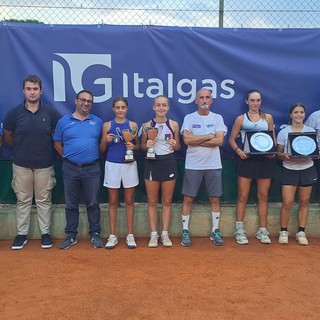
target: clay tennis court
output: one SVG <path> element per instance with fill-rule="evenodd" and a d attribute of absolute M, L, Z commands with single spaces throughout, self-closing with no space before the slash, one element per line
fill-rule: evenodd
<path fill-rule="evenodd" d="M 11 241 L 0 241 L 0 273 L 1 277 L 0 300 L 0 320 L 17 319 L 187 319 L 320 319 L 320 239 L 309 238 L 310 245 L 306 247 L 300 246 L 292 241 L 286 246 L 277 244 L 274 238 L 272 245 L 263 245 L 253 238 L 247 246 L 238 246 L 232 238 L 226 238 L 225 247 L 216 247 L 206 238 L 193 238 L 193 246 L 189 248 L 181 247 L 179 238 L 173 238 L 174 248 L 147 248 L 148 238 L 137 238 L 138 248 L 134 250 L 127 249 L 122 238 L 115 250 L 93 249 L 88 239 L 80 239 L 78 244 L 67 250 L 58 250 L 60 240 L 56 240 L 53 249 L 41 250 L 39 240 L 30 240 L 23 250 L 11 251 Z"/>

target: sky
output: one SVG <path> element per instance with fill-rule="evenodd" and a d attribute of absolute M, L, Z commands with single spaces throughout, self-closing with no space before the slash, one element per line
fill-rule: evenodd
<path fill-rule="evenodd" d="M 204 1 L 190 0 L 116 0 L 72 0 L 28 0 L 3 0 L 0 5 L 0 20 L 17 19 L 34 19 L 49 24 L 106 24 L 129 25 L 160 25 L 188 27 L 219 27 L 219 0 Z M 253 0 L 224 0 L 223 26 L 228 28 L 320 28 L 320 1 L 314 0 L 267 0 L 263 1 Z"/>

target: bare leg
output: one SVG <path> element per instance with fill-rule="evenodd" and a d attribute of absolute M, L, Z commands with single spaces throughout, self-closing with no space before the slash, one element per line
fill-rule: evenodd
<path fill-rule="evenodd" d="M 158 231 L 157 230 L 157 213 L 158 195 L 160 184 L 160 182 L 156 181 L 152 181 L 145 179 L 145 184 L 147 192 L 148 200 L 148 211 L 149 223 L 151 231 L 152 232 Z"/>
<path fill-rule="evenodd" d="M 170 223 L 171 214 L 172 206 L 172 198 L 175 186 L 176 180 L 168 180 L 170 181 L 165 181 L 161 183 L 162 195 L 162 227 L 163 231 L 168 231 Z"/>
<path fill-rule="evenodd" d="M 194 199 L 195 198 L 190 196 L 184 195 L 184 197 L 182 207 L 182 215 L 190 215 L 191 207 Z"/>
<path fill-rule="evenodd" d="M 110 188 L 108 189 L 109 195 L 109 216 L 110 230 L 110 234 L 111 234 L 115 235 L 116 229 L 117 209 L 118 203 L 118 189 L 114 189 Z"/>
<path fill-rule="evenodd" d="M 243 221 L 245 216 L 246 205 L 247 203 L 251 185 L 252 179 L 248 178 L 240 177 L 238 177 L 238 197 L 236 209 L 236 221 Z"/>
<path fill-rule="evenodd" d="M 125 196 L 126 212 L 127 222 L 128 234 L 133 234 L 133 230 L 134 214 L 134 195 L 135 189 L 134 187 L 132 188 L 124 188 Z"/>
<path fill-rule="evenodd" d="M 280 213 L 280 224 L 281 228 L 287 228 L 289 221 L 294 200 L 294 196 L 297 189 L 297 187 L 295 186 L 287 185 L 283 185 L 282 188 L 282 199 L 283 197 Z"/>
<path fill-rule="evenodd" d="M 298 188 L 299 194 L 299 204 L 298 217 L 298 221 L 299 227 L 305 227 L 307 223 L 308 216 L 309 210 L 309 202 L 312 190 L 312 186 L 302 187 L 301 186 Z"/>
<path fill-rule="evenodd" d="M 268 203 L 268 195 L 271 183 L 271 179 L 257 179 L 257 185 L 258 207 L 259 223 L 261 228 L 266 228 L 267 226 Z"/>

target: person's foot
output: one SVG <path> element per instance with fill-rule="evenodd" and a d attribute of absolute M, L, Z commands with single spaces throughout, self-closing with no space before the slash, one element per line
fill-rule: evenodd
<path fill-rule="evenodd" d="M 109 250 L 114 248 L 118 243 L 118 239 L 117 236 L 113 235 L 110 235 L 107 242 L 105 246 L 105 248 Z"/>
<path fill-rule="evenodd" d="M 96 248 L 103 248 L 104 245 L 101 237 L 99 233 L 95 233 L 92 235 L 91 242 L 93 247 Z"/>
<path fill-rule="evenodd" d="M 305 232 L 301 231 L 297 233 L 295 238 L 299 245 L 308 245 L 308 240 L 307 240 Z"/>
<path fill-rule="evenodd" d="M 129 249 L 133 249 L 137 248 L 137 243 L 136 245 L 135 239 L 133 234 L 128 234 L 126 237 L 126 242 L 127 246 Z"/>
<path fill-rule="evenodd" d="M 184 229 L 182 233 L 182 237 L 181 244 L 184 246 L 190 247 L 192 244 L 189 231 L 190 230 Z"/>
<path fill-rule="evenodd" d="M 159 235 L 157 234 L 151 234 L 150 237 L 149 244 L 148 242 L 148 247 L 153 248 L 159 247 L 158 246 L 158 241 Z"/>
<path fill-rule="evenodd" d="M 235 238 L 237 243 L 241 245 L 244 245 L 249 243 L 248 238 L 247 240 L 246 232 L 245 230 L 241 228 L 242 229 L 237 229 L 235 233 L 234 232 L 234 236 Z"/>
<path fill-rule="evenodd" d="M 25 235 L 17 235 L 14 240 L 12 245 L 12 249 L 14 250 L 18 250 L 23 249 L 23 248 L 27 242 L 27 236 Z"/>
<path fill-rule="evenodd" d="M 47 249 L 52 247 L 53 245 L 53 241 L 52 236 L 48 233 L 41 235 L 41 246 L 43 249 Z"/>
<path fill-rule="evenodd" d="M 224 242 L 222 238 L 222 235 L 219 229 L 215 229 L 215 230 L 211 232 L 210 239 L 215 245 L 219 246 L 223 246 L 224 244 Z"/>
<path fill-rule="evenodd" d="M 166 247 L 172 247 L 173 245 L 171 240 L 170 239 L 168 234 L 162 234 L 161 237 L 161 241 L 163 246 Z"/>
<path fill-rule="evenodd" d="M 61 243 L 59 248 L 62 249 L 69 249 L 69 248 L 77 243 L 77 239 L 76 237 L 71 235 L 72 234 L 70 234 L 66 236 L 65 240 Z"/>
<path fill-rule="evenodd" d="M 266 244 L 270 244 L 271 242 L 271 240 L 269 236 L 269 232 L 265 229 L 261 230 L 261 228 L 255 235 L 255 237 L 259 240 L 260 240 L 261 243 Z"/>
<path fill-rule="evenodd" d="M 288 244 L 288 240 L 289 232 L 287 231 L 281 231 L 280 230 L 279 235 L 278 243 L 283 244 Z"/>

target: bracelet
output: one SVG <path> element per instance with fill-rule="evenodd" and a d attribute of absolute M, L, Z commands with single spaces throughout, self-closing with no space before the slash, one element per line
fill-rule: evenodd
<path fill-rule="evenodd" d="M 240 148 L 238 145 L 234 150 L 235 153 L 237 150 L 237 149 L 241 149 Z"/>

